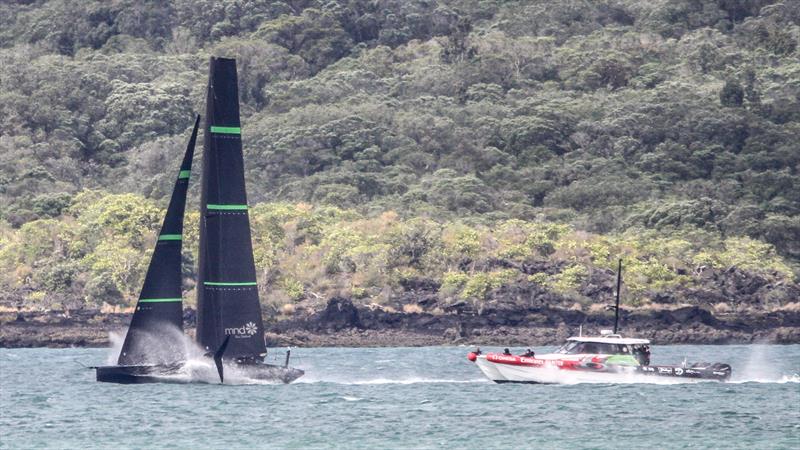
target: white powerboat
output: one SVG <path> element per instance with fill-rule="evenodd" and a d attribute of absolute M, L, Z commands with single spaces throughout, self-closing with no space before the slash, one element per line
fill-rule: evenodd
<path fill-rule="evenodd" d="M 487 378 L 497 383 L 567 384 L 592 382 L 597 383 L 641 382 L 650 381 L 654 377 L 667 377 L 675 381 L 702 380 L 725 381 L 731 377 L 731 366 L 719 363 L 711 364 L 702 363 L 674 365 L 650 365 L 649 339 L 624 338 L 607 330 L 598 337 L 572 337 L 554 353 L 539 355 L 528 353 L 520 355 L 514 355 L 509 352 L 481 354 L 479 350 L 468 353 L 468 359 L 474 362 Z"/>
<path fill-rule="evenodd" d="M 587 382 L 604 383 L 650 381 L 654 377 L 661 377 L 675 381 L 698 380 L 727 381 L 731 375 L 731 366 L 723 363 L 703 363 L 650 366 L 650 341 L 646 339 L 624 338 L 617 333 L 619 321 L 619 298 L 622 264 L 620 259 L 617 280 L 614 330 L 602 330 L 600 336 L 590 337 L 579 336 L 568 338 L 567 342 L 553 353 L 538 356 L 529 351 L 521 355 L 514 355 L 509 352 L 482 354 L 479 349 L 468 354 L 468 359 L 474 362 L 489 379 L 498 383 L 534 383 L 563 384 Z"/>

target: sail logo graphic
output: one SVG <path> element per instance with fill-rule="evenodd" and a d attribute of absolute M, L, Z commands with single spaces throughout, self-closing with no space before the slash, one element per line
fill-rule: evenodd
<path fill-rule="evenodd" d="M 250 337 L 254 335 L 258 332 L 258 328 L 256 324 L 252 322 L 248 322 L 248 323 L 240 327 L 224 328 L 225 335 L 232 335 L 236 337 Z"/>

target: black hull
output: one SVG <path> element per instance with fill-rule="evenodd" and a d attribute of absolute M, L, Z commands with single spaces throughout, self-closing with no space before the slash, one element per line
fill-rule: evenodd
<path fill-rule="evenodd" d="M 196 380 L 190 377 L 182 376 L 182 364 L 174 365 L 150 365 L 128 366 L 102 366 L 96 367 L 96 381 L 103 382 L 125 384 L 160 383 L 209 383 L 204 380 Z M 295 368 L 259 363 L 241 364 L 225 365 L 226 371 L 234 371 L 240 376 L 253 380 L 278 383 L 291 383 L 303 375 L 304 371 Z"/>
<path fill-rule="evenodd" d="M 718 381 L 727 381 L 731 376 L 732 370 L 730 365 L 721 363 L 716 363 L 711 365 L 707 365 L 695 364 L 689 367 L 679 366 L 641 366 L 637 367 L 637 372 L 647 375 L 663 377 L 682 378 Z"/>
<path fill-rule="evenodd" d="M 175 382 L 180 382 L 180 378 L 176 378 L 182 365 L 142 365 L 138 366 L 103 366 L 95 367 L 96 371 L 96 380 L 99 382 L 105 382 L 123 384 L 134 384 L 147 383 L 166 382 L 170 381 L 174 378 Z"/>

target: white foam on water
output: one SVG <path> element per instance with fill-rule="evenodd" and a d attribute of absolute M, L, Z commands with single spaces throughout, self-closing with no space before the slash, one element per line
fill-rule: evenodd
<path fill-rule="evenodd" d="M 326 383 L 345 385 L 379 385 L 396 384 L 400 385 L 423 384 L 432 384 L 453 383 L 457 384 L 474 383 L 487 383 L 490 381 L 483 378 L 477 379 L 449 379 L 429 378 L 415 377 L 393 378 L 382 378 L 384 377 L 366 379 L 348 380 L 337 379 L 337 377 L 330 378 L 326 377 L 319 378 L 311 376 L 304 376 L 296 381 L 295 384 L 303 384 Z"/>
<path fill-rule="evenodd" d="M 200 357 L 186 360 L 177 373 L 166 375 L 160 377 L 164 382 L 183 383 L 220 384 L 219 377 L 216 366 L 212 359 L 207 357 Z M 285 384 L 280 381 L 273 381 L 253 378 L 247 375 L 235 366 L 224 365 L 224 385 L 262 385 Z"/>
<path fill-rule="evenodd" d="M 772 384 L 800 383 L 800 374 L 795 374 L 791 375 L 783 375 L 776 379 L 746 379 L 740 380 L 738 379 L 730 381 L 728 383 L 737 384 L 753 383 Z"/>
<path fill-rule="evenodd" d="M 125 332 L 109 332 L 109 339 L 111 346 L 109 347 L 105 362 L 109 365 L 114 365 L 117 361 L 121 351 L 127 331 L 126 328 Z"/>
<path fill-rule="evenodd" d="M 790 375 L 781 372 L 774 364 L 770 363 L 770 359 L 780 358 L 781 355 L 772 353 L 776 351 L 780 351 L 780 347 L 757 344 L 749 347 L 750 351 L 746 362 L 738 371 L 735 366 L 730 383 L 775 383 L 779 384 L 788 383 L 800 383 L 800 374 L 795 373 Z"/>
<path fill-rule="evenodd" d="M 411 377 L 413 378 L 399 379 L 393 379 L 381 378 L 366 380 L 360 380 L 347 383 L 341 383 L 341 384 L 364 385 L 398 384 L 402 385 L 417 384 L 430 384 L 453 383 L 459 384 L 483 382 L 486 381 L 481 379 L 468 380 L 448 379 L 426 378 L 421 378 Z"/>
<path fill-rule="evenodd" d="M 668 385 L 686 384 L 709 383 L 717 383 L 720 381 L 708 379 L 697 379 L 673 377 L 664 377 L 640 376 L 636 378 L 614 381 L 613 384 L 645 384 Z M 777 384 L 792 383 L 800 383 L 800 374 L 782 375 L 774 377 L 764 378 L 755 378 L 745 377 L 741 378 L 735 377 L 729 380 L 722 382 L 728 384 L 758 383 L 773 383 Z M 565 384 L 598 383 L 609 383 L 604 381 L 577 381 L 564 383 Z"/>
<path fill-rule="evenodd" d="M 541 374 L 541 381 L 547 383 L 565 385 L 594 384 L 641 384 L 664 385 L 693 384 L 707 382 L 714 382 L 713 380 L 693 379 L 689 378 L 656 376 L 637 373 L 597 373 L 574 371 L 567 371 L 554 368 L 543 368 Z"/>
<path fill-rule="evenodd" d="M 205 355 L 206 351 L 196 342 L 177 328 L 170 327 L 159 332 L 160 335 L 167 334 L 171 335 L 168 340 L 174 343 L 171 350 L 176 350 L 183 358 L 185 362 L 178 372 L 160 377 L 164 382 L 181 383 L 192 383 L 219 384 L 219 377 L 216 366 L 213 360 Z M 283 384 L 282 382 L 256 379 L 250 377 L 236 367 L 225 365 L 224 370 L 224 385 Z M 121 351 L 127 331 L 123 332 L 109 332 L 109 339 L 111 343 L 106 359 L 106 364 L 115 365 Z"/>
<path fill-rule="evenodd" d="M 141 345 L 153 349 L 153 357 L 155 361 L 159 361 L 159 358 L 173 358 L 176 353 L 184 359 L 200 358 L 205 352 L 200 348 L 198 344 L 186 335 L 178 328 L 171 326 L 166 326 L 158 330 L 157 335 L 150 336 L 146 335 L 141 338 Z M 111 344 L 106 357 L 106 363 L 110 365 L 116 365 L 129 329 L 125 329 L 124 332 L 109 332 L 109 340 Z M 167 348 L 164 344 L 164 342 L 171 343 Z"/>
<path fill-rule="evenodd" d="M 716 382 L 715 380 L 703 379 L 696 379 L 676 377 L 663 377 L 643 375 L 632 375 L 617 379 L 612 381 L 606 380 L 565 380 L 561 384 L 571 385 L 584 384 L 641 384 L 664 385 L 682 385 L 687 384 L 710 383 Z"/>
<path fill-rule="evenodd" d="M 783 376 L 778 382 L 779 383 L 800 383 L 800 374 L 792 374 L 794 375 L 787 376 Z"/>
<path fill-rule="evenodd" d="M 705 383 L 719 383 L 718 380 L 647 375 L 639 374 L 601 374 L 592 380 L 591 374 L 566 372 L 554 370 L 551 377 L 546 379 L 547 383 L 566 385 L 593 384 L 641 384 L 664 385 L 679 385 Z M 800 374 L 786 375 L 775 375 L 759 378 L 746 375 L 723 382 L 732 384 L 751 383 L 800 383 Z"/>

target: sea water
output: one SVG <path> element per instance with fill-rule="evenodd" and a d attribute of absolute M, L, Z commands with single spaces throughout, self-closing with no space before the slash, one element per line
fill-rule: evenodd
<path fill-rule="evenodd" d="M 705 361 L 729 362 L 734 368 L 731 383 L 526 385 L 494 384 L 483 378 L 477 367 L 466 359 L 467 347 L 383 348 L 299 348 L 292 351 L 292 365 L 305 369 L 306 375 L 292 385 L 147 384 L 127 385 L 96 383 L 94 371 L 82 367 L 105 363 L 109 349 L 0 349 L 0 448 L 515 448 L 800 448 L 800 346 L 751 345 L 747 346 L 654 346 L 653 364 Z M 280 352 L 272 350 L 275 359 L 282 359 Z"/>

